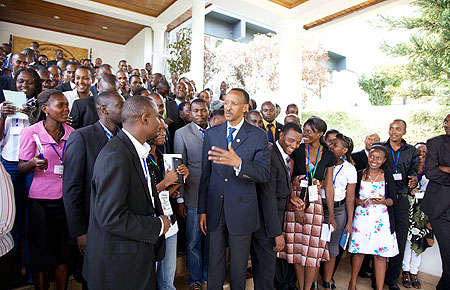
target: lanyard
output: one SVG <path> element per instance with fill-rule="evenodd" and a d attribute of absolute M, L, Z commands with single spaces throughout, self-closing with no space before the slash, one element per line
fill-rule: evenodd
<path fill-rule="evenodd" d="M 152 163 L 161 171 L 162 171 L 162 175 L 164 179 L 165 177 L 165 172 L 162 170 L 161 170 L 159 166 L 156 162 L 151 154 L 149 152 L 149 155 L 148 155 L 151 160 Z"/>
<path fill-rule="evenodd" d="M 422 181 L 421 183 L 423 176 L 424 168 L 423 166 L 422 171 L 418 178 L 419 181 L 418 182 L 419 188 L 418 188 L 420 192 L 422 185 Z"/>
<path fill-rule="evenodd" d="M 18 127 L 18 120 L 20 119 L 16 118 L 15 119 L 15 127 Z"/>
<path fill-rule="evenodd" d="M 400 147 L 397 155 L 397 158 L 395 158 L 395 154 L 393 149 L 391 145 L 389 143 L 389 145 L 391 149 L 392 154 L 394 163 L 395 165 L 395 173 L 398 173 L 398 165 L 400 154 L 401 151 L 403 146 Z"/>
<path fill-rule="evenodd" d="M 318 152 L 315 163 L 315 166 L 313 172 L 311 174 L 311 180 L 312 180 L 315 174 L 317 168 L 319 155 L 320 155 L 321 145 L 319 145 Z M 306 180 L 308 180 L 308 176 L 310 171 L 310 165 L 309 148 L 309 144 L 306 144 L 307 149 L 307 153 L 308 165 L 306 175 Z"/>
<path fill-rule="evenodd" d="M 177 100 L 174 101 L 176 106 L 178 112 L 178 107 L 179 107 L 178 103 L 175 101 Z"/>
<path fill-rule="evenodd" d="M 335 187 L 336 180 L 338 175 L 342 169 L 344 165 L 343 163 L 340 168 L 336 174 L 333 179 L 333 184 Z"/>
<path fill-rule="evenodd" d="M 57 155 L 60 161 L 60 164 L 63 165 L 64 155 L 67 141 L 64 141 L 64 147 L 63 145 L 62 155 L 60 156 L 58 152 L 55 148 L 53 144 L 50 144 L 53 149 Z"/>
<path fill-rule="evenodd" d="M 143 164 L 145 177 L 147 182 L 147 186 L 149 186 L 149 174 L 147 166 L 145 159 L 145 158 L 140 159 L 142 160 Z"/>

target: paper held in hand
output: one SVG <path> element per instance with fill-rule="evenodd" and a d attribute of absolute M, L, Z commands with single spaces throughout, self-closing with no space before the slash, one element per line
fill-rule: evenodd
<path fill-rule="evenodd" d="M 16 107 L 16 112 L 17 113 L 8 115 L 8 117 L 12 118 L 23 119 L 28 119 L 27 115 L 21 112 L 18 112 L 18 110 L 22 110 L 23 109 L 23 105 L 27 102 L 26 94 L 22 92 L 3 90 L 4 96 L 5 96 L 5 100 L 10 102 L 12 102 L 8 105 Z"/>
<path fill-rule="evenodd" d="M 323 223 L 325 224 L 322 224 L 321 236 L 320 239 L 324 241 L 329 242 L 331 241 L 331 236 L 334 230 L 333 226 Z"/>

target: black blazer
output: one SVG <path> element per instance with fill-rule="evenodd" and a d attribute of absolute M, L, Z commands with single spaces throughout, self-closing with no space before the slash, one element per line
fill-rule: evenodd
<path fill-rule="evenodd" d="M 364 149 L 359 151 L 358 151 L 351 154 L 351 156 L 353 160 L 355 163 L 355 167 L 357 171 L 358 171 L 362 170 L 366 168 L 368 163 L 368 158 Z"/>
<path fill-rule="evenodd" d="M 385 199 L 390 198 L 393 200 L 393 205 L 388 207 L 388 211 L 390 224 L 391 234 L 395 232 L 395 228 L 394 207 L 396 206 L 397 202 L 397 188 L 391 172 L 385 170 L 384 172 L 385 182 Z M 358 198 L 360 197 L 360 189 L 363 171 L 362 170 L 357 172 L 357 182 L 355 190 L 355 197 Z"/>
<path fill-rule="evenodd" d="M 175 101 L 169 101 L 164 105 L 166 105 L 166 109 L 167 117 L 173 120 L 174 121 L 176 121 L 179 117 L 178 109 L 177 105 Z"/>
<path fill-rule="evenodd" d="M 424 198 L 421 204 L 421 208 L 423 212 L 433 219 L 437 218 L 447 211 L 447 219 L 450 219 L 450 174 L 440 170 L 438 166 L 450 166 L 450 136 L 445 135 L 441 135 L 430 139 L 427 142 L 427 155 L 425 161 L 425 175 L 429 180 Z"/>
<path fill-rule="evenodd" d="M 273 144 L 271 152 L 271 171 L 269 181 L 263 184 L 257 184 L 258 203 L 261 227 L 254 233 L 254 237 L 267 239 L 268 238 L 273 238 L 282 234 L 282 228 L 284 219 L 284 215 L 287 203 L 292 190 L 290 176 L 284 160 L 276 144 Z"/>
<path fill-rule="evenodd" d="M 54 88 L 56 89 L 63 92 L 67 91 L 71 91 L 73 90 L 71 86 L 70 87 L 70 82 L 64 83 L 65 82 L 61 83 Z"/>
<path fill-rule="evenodd" d="M 69 136 L 65 154 L 65 164 L 66 170 L 63 176 L 63 198 L 67 219 L 69 229 L 70 237 L 74 238 L 87 233 L 89 221 L 91 183 L 96 157 L 108 141 L 105 132 L 98 122 L 94 124 L 75 131 Z"/>
<path fill-rule="evenodd" d="M 94 96 L 88 96 L 88 97 L 80 99 L 75 100 L 70 111 L 70 115 L 73 119 L 72 126 L 75 129 L 77 129 L 93 124 L 99 120 L 98 114 L 96 109 Z"/>
<path fill-rule="evenodd" d="M 282 131 L 283 127 L 284 126 L 280 123 L 276 121 L 275 124 L 276 122 L 274 141 L 277 142 L 275 141 L 279 140 L 280 132 Z M 266 132 L 267 134 L 267 129 L 263 124 L 264 129 Z"/>
<path fill-rule="evenodd" d="M 155 263 L 160 253 L 159 250 L 165 247 L 165 235 L 159 236 L 162 225 L 159 217 L 163 212 L 155 184 L 152 182 L 153 205 L 147 183 L 139 157 L 132 142 L 122 130 L 116 137 L 111 139 L 100 152 L 95 163 L 92 181 L 90 215 L 83 269 L 83 275 L 87 282 L 89 289 L 97 290 L 104 289 L 114 290 L 133 289 L 156 289 Z M 161 247 L 156 246 L 161 241 Z"/>
<path fill-rule="evenodd" d="M 13 91 L 16 90 L 15 85 L 13 78 L 11 74 L 6 74 L 8 75 L 1 76 L 0 79 L 0 103 L 4 101 L 5 101 L 3 90 L 9 90 Z"/>

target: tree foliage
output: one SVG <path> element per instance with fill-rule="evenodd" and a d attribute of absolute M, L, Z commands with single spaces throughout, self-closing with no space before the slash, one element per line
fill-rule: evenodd
<path fill-rule="evenodd" d="M 171 72 L 177 71 L 181 75 L 185 73 L 190 71 L 191 57 L 191 53 L 192 33 L 190 29 L 182 28 L 177 34 L 178 41 L 168 44 L 169 54 L 170 58 L 167 58 L 167 62 L 169 67 L 169 71 Z"/>
<path fill-rule="evenodd" d="M 431 82 L 437 85 L 450 86 L 450 0 L 416 0 L 411 3 L 418 8 L 416 16 L 396 18 L 380 16 L 379 26 L 391 30 L 403 29 L 411 32 L 409 41 L 395 44 L 390 44 L 386 43 L 382 44 L 382 50 L 391 56 L 398 57 L 405 57 L 410 61 L 405 67 L 411 79 L 420 82 Z"/>
<path fill-rule="evenodd" d="M 365 74 L 360 75 L 358 79 L 358 84 L 361 89 L 369 96 L 369 100 L 371 104 L 377 106 L 390 105 L 392 101 L 395 91 L 394 89 L 399 87 L 402 81 L 402 74 L 399 66 L 392 66 L 390 67 L 378 67 L 374 69 L 374 73 L 372 75 L 368 76 Z"/>

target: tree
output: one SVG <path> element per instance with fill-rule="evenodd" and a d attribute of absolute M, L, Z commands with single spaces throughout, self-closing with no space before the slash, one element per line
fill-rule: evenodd
<path fill-rule="evenodd" d="M 182 28 L 177 34 L 178 41 L 168 44 L 170 58 L 166 59 L 171 73 L 177 71 L 181 75 L 185 73 L 190 71 L 191 55 L 191 47 L 192 39 L 191 35 L 192 33 L 190 29 Z"/>
<path fill-rule="evenodd" d="M 361 89 L 369 96 L 369 100 L 372 105 L 376 106 L 391 105 L 393 97 L 395 93 L 395 88 L 399 87 L 401 83 L 403 78 L 401 70 L 401 66 L 385 66 L 383 67 L 377 67 L 374 69 L 374 73 L 370 76 L 363 74 L 359 76 L 358 80 L 358 84 Z"/>
<path fill-rule="evenodd" d="M 412 4 L 418 7 L 417 15 L 410 17 L 405 17 L 397 18 L 381 16 L 378 26 L 392 30 L 403 29 L 411 32 L 409 41 L 395 44 L 384 43 L 381 48 L 385 52 L 390 56 L 399 57 L 405 57 L 410 61 L 405 67 L 411 80 L 422 82 L 430 82 L 435 84 L 448 87 L 450 84 L 450 0 L 415 0 Z"/>

